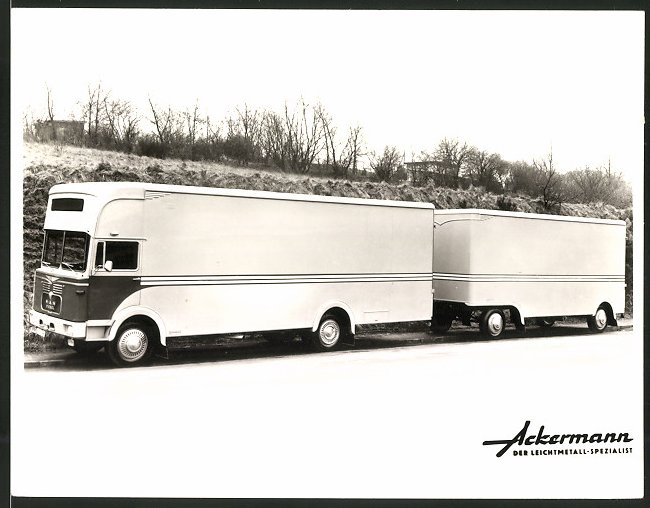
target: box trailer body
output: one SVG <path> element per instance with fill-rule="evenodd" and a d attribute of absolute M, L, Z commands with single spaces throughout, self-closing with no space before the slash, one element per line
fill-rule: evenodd
<path fill-rule="evenodd" d="M 347 332 L 353 333 L 357 324 L 430 320 L 433 308 L 432 282 L 433 258 L 433 205 L 424 204 L 136 183 L 85 183 L 57 185 L 51 189 L 45 221 L 45 237 L 42 266 L 35 273 L 34 300 L 30 324 L 68 336 L 77 345 L 87 342 L 112 344 L 115 363 L 137 363 L 143 334 L 153 335 L 164 347 L 169 337 L 293 330 L 308 330 L 322 334 L 324 349 Z M 131 323 L 144 323 L 146 329 L 122 340 L 122 359 L 115 345 Z M 319 329 L 325 316 L 333 317 L 344 330 Z"/>
<path fill-rule="evenodd" d="M 435 315 L 443 323 L 451 318 L 461 318 L 473 310 L 509 309 L 516 324 L 521 326 L 529 318 L 546 318 L 549 323 L 556 317 L 571 316 L 594 317 L 602 306 L 610 324 L 624 311 L 625 291 L 625 221 L 472 209 L 436 210 L 434 229 L 434 281 Z"/>

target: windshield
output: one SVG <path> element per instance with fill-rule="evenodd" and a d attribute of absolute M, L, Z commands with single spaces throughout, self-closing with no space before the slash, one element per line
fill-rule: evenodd
<path fill-rule="evenodd" d="M 52 266 L 69 270 L 83 272 L 85 269 L 87 262 L 89 246 L 89 235 L 85 233 L 70 231 L 46 230 L 42 261 L 44 266 Z"/>

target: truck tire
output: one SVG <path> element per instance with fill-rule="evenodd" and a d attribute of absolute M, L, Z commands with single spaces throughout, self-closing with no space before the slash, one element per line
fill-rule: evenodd
<path fill-rule="evenodd" d="M 154 350 L 155 342 L 155 336 L 152 330 L 136 322 L 127 322 L 122 325 L 118 331 L 115 338 L 106 345 L 106 349 L 109 357 L 114 364 L 121 367 L 127 367 L 141 365 L 145 363 L 151 359 Z"/>
<path fill-rule="evenodd" d="M 587 316 L 587 324 L 589 328 L 592 332 L 599 333 L 603 332 L 607 326 L 608 318 L 607 311 L 600 305 L 594 316 Z"/>
<path fill-rule="evenodd" d="M 318 327 L 312 335 L 312 342 L 315 348 L 320 351 L 331 351 L 336 349 L 340 344 L 343 333 L 344 333 L 338 318 L 332 314 L 327 314 L 322 318 Z"/>
<path fill-rule="evenodd" d="M 505 314 L 499 309 L 489 309 L 482 314 L 480 320 L 480 330 L 483 335 L 490 338 L 497 338 L 501 336 L 505 328 Z"/>

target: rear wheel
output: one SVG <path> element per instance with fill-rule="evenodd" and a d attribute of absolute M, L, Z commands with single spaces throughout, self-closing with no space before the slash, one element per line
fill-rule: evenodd
<path fill-rule="evenodd" d="M 590 330 L 597 333 L 603 332 L 607 326 L 608 318 L 607 312 L 601 305 L 596 312 L 594 316 L 587 316 L 587 323 Z"/>
<path fill-rule="evenodd" d="M 500 309 L 490 309 L 483 313 L 480 319 L 480 329 L 482 334 L 491 338 L 496 338 L 502 335 L 505 327 L 505 315 Z"/>
<path fill-rule="evenodd" d="M 323 317 L 317 329 L 313 334 L 313 343 L 316 348 L 321 351 L 328 351 L 336 349 L 339 344 L 343 334 L 344 333 L 339 320 L 336 316 L 330 315 L 328 314 Z"/>
<path fill-rule="evenodd" d="M 138 323 L 128 322 L 121 326 L 117 333 L 115 339 L 109 342 L 106 348 L 109 356 L 113 363 L 119 366 L 131 366 L 140 365 L 147 362 L 152 356 L 157 338 L 153 330 L 148 327 Z"/>

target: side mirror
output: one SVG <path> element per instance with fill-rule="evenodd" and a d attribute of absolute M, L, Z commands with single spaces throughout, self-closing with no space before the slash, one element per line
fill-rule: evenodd
<path fill-rule="evenodd" d="M 105 262 L 104 269 L 109 272 L 111 272 L 113 268 L 113 262 L 110 260 L 106 260 Z"/>

